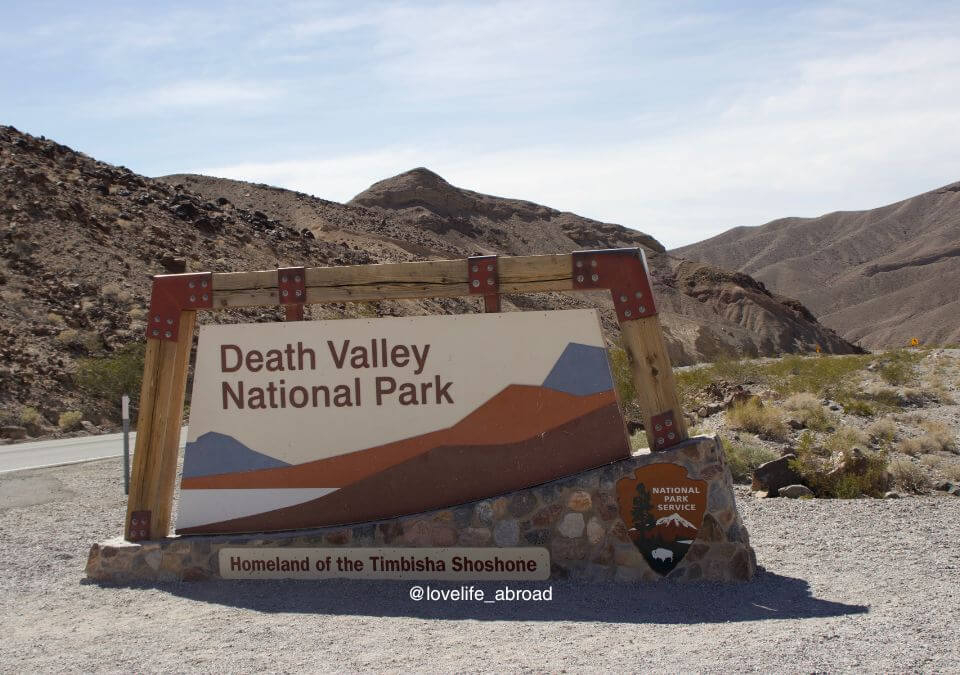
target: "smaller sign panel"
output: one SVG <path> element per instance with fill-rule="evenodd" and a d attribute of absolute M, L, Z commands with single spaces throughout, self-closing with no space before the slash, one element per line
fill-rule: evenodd
<path fill-rule="evenodd" d="M 617 482 L 619 513 L 627 525 L 629 535 L 652 569 L 662 574 L 670 572 L 686 554 L 695 539 L 702 524 L 707 504 L 707 481 L 689 478 L 684 467 L 671 463 L 655 463 L 636 469 L 633 478 L 627 477 Z"/>
<path fill-rule="evenodd" d="M 338 578 L 431 580 L 547 580 L 550 574 L 550 557 L 547 549 L 535 547 L 499 548 L 295 548 L 284 547 L 262 548 L 246 548 L 237 547 L 219 549 L 220 576 L 227 579 L 315 579 Z"/>

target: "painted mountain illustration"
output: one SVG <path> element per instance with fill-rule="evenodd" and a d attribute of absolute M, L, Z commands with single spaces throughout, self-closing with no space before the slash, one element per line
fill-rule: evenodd
<path fill-rule="evenodd" d="M 450 427 L 377 446 L 296 465 L 266 463 L 270 458 L 223 434 L 205 434 L 187 451 L 201 454 L 183 474 L 178 532 L 186 534 L 262 531 L 305 528 L 386 518 L 448 506 L 527 487 L 627 457 L 630 451 L 604 348 L 570 343 L 540 386 L 511 384 Z M 219 519 L 213 522 L 202 514 L 214 502 Z M 291 503 L 297 491 L 306 497 L 301 503 Z M 253 500 L 260 506 L 255 513 L 246 504 Z M 238 506 L 231 512 L 227 505 L 233 502 Z"/>
<path fill-rule="evenodd" d="M 221 472 L 226 465 L 236 471 L 251 471 L 289 466 L 286 462 L 252 450 L 229 435 L 216 432 L 208 432 L 199 436 L 197 440 L 186 444 L 183 468 L 183 478 L 207 475 Z"/>

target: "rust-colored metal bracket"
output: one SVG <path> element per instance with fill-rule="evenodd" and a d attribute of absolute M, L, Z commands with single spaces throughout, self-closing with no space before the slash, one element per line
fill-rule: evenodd
<path fill-rule="evenodd" d="M 488 313 L 501 311 L 500 303 L 498 267 L 498 260 L 496 255 L 476 256 L 468 257 L 468 277 L 470 288 L 470 294 L 483 295 L 484 303 L 484 311 Z"/>
<path fill-rule="evenodd" d="M 154 276 L 146 335 L 147 339 L 155 339 L 177 341 L 180 315 L 183 310 L 196 309 L 208 309 L 213 307 L 212 273 L 186 273 Z"/>
<path fill-rule="evenodd" d="M 133 542 L 146 540 L 150 540 L 150 524 L 152 513 L 148 510 L 132 511 L 130 518 L 129 536 L 128 540 Z"/>
<path fill-rule="evenodd" d="M 620 323 L 657 314 L 646 259 L 641 248 L 631 249 L 613 249 L 572 252 L 572 264 L 573 288 L 579 290 L 602 289 L 610 290 Z"/>
<path fill-rule="evenodd" d="M 280 304 L 285 307 L 286 315 L 286 320 L 291 321 L 303 320 L 304 312 L 304 304 L 306 299 L 305 272 L 304 267 L 287 267 L 278 269 L 278 294 Z"/>
<path fill-rule="evenodd" d="M 651 416 L 652 433 L 655 447 L 651 449 L 654 451 L 664 450 L 677 444 L 683 440 L 677 432 L 676 423 L 673 410 Z"/>

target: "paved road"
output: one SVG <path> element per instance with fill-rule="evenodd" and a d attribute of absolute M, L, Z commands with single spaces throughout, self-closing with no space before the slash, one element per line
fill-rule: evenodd
<path fill-rule="evenodd" d="M 114 434 L 22 443 L 5 446 L 0 446 L 0 473 L 67 464 L 106 458 L 123 456 L 123 434 Z M 186 441 L 186 427 L 181 430 L 180 444 L 182 448 Z M 132 431 L 130 443 L 131 455 L 135 444 L 136 433 Z"/>

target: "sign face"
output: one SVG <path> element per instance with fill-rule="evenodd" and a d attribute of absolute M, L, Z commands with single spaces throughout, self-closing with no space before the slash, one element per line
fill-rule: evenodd
<path fill-rule="evenodd" d="M 707 481 L 690 479 L 682 466 L 670 463 L 655 463 L 636 469 L 633 478 L 624 478 L 617 482 L 618 505 L 621 516 L 628 527 L 628 534 L 653 570 L 665 574 L 672 570 L 686 554 L 697 535 L 706 512 L 707 496 Z"/>
<path fill-rule="evenodd" d="M 596 310 L 565 311 L 206 326 L 200 329 L 177 523 L 179 533 L 235 533 L 297 529 L 384 519 L 459 504 L 531 486 L 630 456 Z"/>
<path fill-rule="evenodd" d="M 220 548 L 219 565 L 221 577 L 229 579 L 317 579 L 334 578 L 456 580 L 547 580 L 550 575 L 550 557 L 547 549 L 532 547 L 500 548 L 296 548 L 285 547 L 264 548 Z"/>

